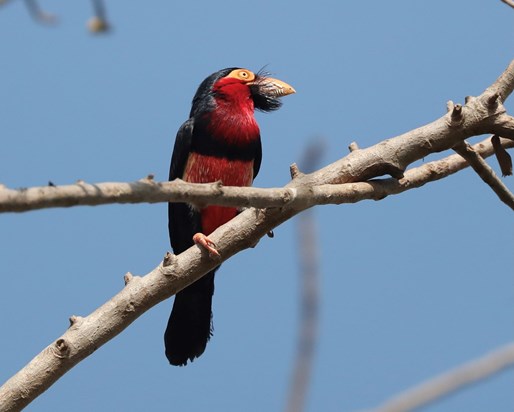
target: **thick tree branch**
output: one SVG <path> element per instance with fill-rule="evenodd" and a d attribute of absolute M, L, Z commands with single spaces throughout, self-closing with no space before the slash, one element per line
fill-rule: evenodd
<path fill-rule="evenodd" d="M 426 405 L 439 399 L 466 386 L 489 377 L 509 367 L 514 366 L 514 342 L 492 352 L 480 358 L 471 361 L 407 391 L 388 401 L 379 407 L 369 412 L 407 412 Z"/>
<path fill-rule="evenodd" d="M 121 292 L 86 318 L 72 317 L 72 324 L 68 330 L 0 388 L 0 411 L 20 410 L 53 384 L 63 374 L 110 339 L 114 337 L 150 308 L 198 279 L 221 262 L 247 248 L 252 247 L 272 229 L 313 204 L 308 202 L 299 205 L 261 209 L 248 209 L 215 231 L 209 236 L 216 244 L 221 256 L 220 260 L 213 260 L 196 245 L 175 257 L 169 256 L 164 262 L 143 278 L 126 276 L 128 283 Z M 505 111 L 498 99 L 490 99 L 493 93 L 486 91 L 481 96 L 468 100 L 464 106 L 455 105 L 446 115 L 432 123 L 400 136 L 385 141 L 366 149 L 355 150 L 346 157 L 314 173 L 297 175 L 285 188 L 311 192 L 328 203 L 334 203 L 329 194 L 316 192 L 315 188 L 325 185 L 362 181 L 389 173 L 400 180 L 390 179 L 350 184 L 359 195 L 348 194 L 348 202 L 369 198 L 375 199 L 414 188 L 455 172 L 466 166 L 465 162 L 457 155 L 410 170 L 403 175 L 407 166 L 431 153 L 449 149 L 459 142 L 470 136 L 494 132 L 495 127 Z M 514 63 L 495 83 L 502 97 L 506 97 L 512 90 L 514 79 Z"/>
<path fill-rule="evenodd" d="M 480 97 L 468 97 L 464 106 L 454 104 L 449 101 L 447 114 L 434 122 L 394 138 L 388 139 L 366 149 L 354 150 L 347 156 L 315 173 L 309 174 L 299 174 L 286 188 L 293 188 L 301 192 L 302 188 L 310 190 L 314 186 L 362 181 L 378 176 L 387 174 L 400 179 L 408 165 L 432 153 L 447 150 L 471 136 L 490 133 L 497 134 L 510 139 L 514 139 L 514 118 L 507 115 L 499 97 L 506 99 L 514 87 L 514 61 L 501 76 Z M 74 185 L 59 188 L 51 187 L 42 187 L 15 191 L 6 188 L 0 189 L 0 212 L 13 211 L 24 211 L 48 207 L 82 205 L 95 205 L 109 203 L 183 201 L 200 204 L 209 203 L 213 204 L 264 207 L 274 206 L 307 207 L 313 205 L 297 199 L 298 193 L 288 190 L 267 193 L 269 201 L 262 202 L 234 201 L 231 197 L 241 197 L 241 193 L 258 189 L 224 188 L 217 184 L 199 186 L 192 194 L 189 186 L 180 187 L 180 183 L 156 183 L 149 179 L 133 183 L 117 184 L 107 183 L 91 185 L 82 182 Z M 175 185 L 173 194 L 166 195 L 162 188 Z M 206 190 L 210 193 L 201 195 L 201 190 Z M 261 192 L 259 198 L 263 198 L 265 192 Z"/>
<path fill-rule="evenodd" d="M 117 203 L 129 203 L 186 202 L 198 204 L 212 204 L 241 207 L 288 207 L 296 209 L 304 209 L 315 205 L 353 203 L 367 199 L 379 200 L 391 194 L 397 194 L 414 187 L 418 187 L 430 181 L 441 179 L 466 167 L 467 163 L 455 155 L 440 161 L 430 162 L 421 167 L 407 171 L 402 179 L 384 179 L 342 184 L 323 184 L 310 187 L 260 188 L 223 186 L 219 183 L 207 184 L 191 184 L 178 180 L 171 182 L 155 182 L 149 178 L 130 183 L 107 183 L 89 184 L 82 182 L 73 185 L 59 186 L 45 186 L 26 189 L 9 189 L 0 185 L 0 212 L 22 212 L 46 208 L 86 205 L 90 206 Z M 489 138 L 472 147 L 483 157 L 490 157 L 494 152 Z M 502 146 L 508 148 L 514 147 L 514 141 L 501 139 Z"/>
<path fill-rule="evenodd" d="M 497 194 L 501 201 L 508 205 L 512 209 L 514 210 L 514 196 L 504 184 L 489 165 L 485 161 L 482 156 L 478 153 L 466 142 L 461 142 L 454 146 L 454 150 L 465 159 L 486 184 L 490 186 L 493 191 Z"/>
<path fill-rule="evenodd" d="M 507 115 L 502 103 L 514 89 L 514 60 L 496 81 L 478 97 L 468 97 L 464 106 L 449 102 L 447 114 L 434 122 L 394 138 L 388 139 L 366 149 L 354 150 L 347 156 L 327 166 L 315 173 L 307 174 L 298 173 L 293 181 L 286 188 L 294 188 L 298 191 L 315 186 L 362 181 L 375 177 L 388 174 L 396 178 L 401 178 L 408 165 L 432 153 L 447 150 L 469 137 L 488 133 L 514 139 L 514 118 Z M 183 201 L 199 204 L 211 204 L 265 207 L 307 207 L 313 205 L 296 199 L 299 193 L 282 189 L 274 193 L 268 192 L 268 202 L 233 201 L 232 196 L 241 198 L 241 192 L 260 189 L 243 189 L 222 187 L 218 184 L 198 186 L 192 194 L 191 186 L 180 186 L 181 183 L 156 183 L 148 179 L 133 183 L 118 184 L 106 183 L 91 186 L 83 182 L 73 185 L 59 188 L 53 187 L 42 187 L 15 191 L 5 188 L 0 191 L 0 212 L 13 211 L 23 211 L 48 207 L 82 205 L 95 205 L 109 203 Z M 166 195 L 162 188 L 175 185 L 175 189 Z M 209 195 L 200 195 L 201 190 L 207 190 Z"/>

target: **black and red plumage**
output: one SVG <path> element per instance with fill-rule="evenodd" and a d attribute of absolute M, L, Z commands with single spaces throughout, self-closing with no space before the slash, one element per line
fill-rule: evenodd
<path fill-rule="evenodd" d="M 240 68 L 227 68 L 212 74 L 201 83 L 193 99 L 190 117 L 180 128 L 177 134 L 171 162 L 169 180 L 179 179 L 194 183 L 206 183 L 220 181 L 227 186 L 250 186 L 259 171 L 262 154 L 259 128 L 254 116 L 255 109 L 267 112 L 278 109 L 281 104 L 278 98 L 296 92 L 293 88 L 284 82 Z M 164 337 L 167 358 L 172 365 L 185 365 L 203 353 L 212 333 L 212 314 L 211 307 L 214 290 L 214 276 L 218 267 L 194 283 L 177 293 Z M 217 254 L 215 246 L 208 237 L 214 230 L 236 216 L 238 212 L 236 208 L 211 205 L 201 208 L 185 203 L 170 203 L 168 212 L 170 241 L 176 255 L 197 243 L 213 254 Z"/>

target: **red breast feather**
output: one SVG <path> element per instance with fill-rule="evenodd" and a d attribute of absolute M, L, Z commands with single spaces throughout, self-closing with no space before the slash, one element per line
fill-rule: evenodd
<path fill-rule="evenodd" d="M 254 107 L 249 88 L 236 79 L 228 78 L 222 78 L 213 87 L 215 94 L 215 109 L 204 114 L 207 127 L 205 132 L 223 147 L 242 148 L 260 139 L 260 132 L 254 117 Z M 231 157 L 215 156 L 192 152 L 189 157 L 184 172 L 184 180 L 195 183 L 206 183 L 219 181 L 228 186 L 251 186 L 253 179 L 253 160 L 242 160 Z M 218 206 L 209 206 L 201 210 L 202 231 L 207 235 L 236 216 L 238 209 Z"/>

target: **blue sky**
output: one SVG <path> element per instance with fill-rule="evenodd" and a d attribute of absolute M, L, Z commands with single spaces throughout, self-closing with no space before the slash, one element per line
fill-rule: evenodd
<path fill-rule="evenodd" d="M 343 156 L 352 140 L 364 148 L 443 116 L 447 100 L 463 102 L 465 96 L 481 94 L 514 58 L 514 11 L 498 1 L 366 2 L 362 1 L 274 2 L 159 2 L 145 3 L 109 1 L 106 8 L 114 29 L 109 36 L 90 36 L 84 26 L 92 11 L 89 2 L 42 1 L 42 7 L 60 17 L 60 25 L 48 29 L 31 21 L 21 0 L 0 7 L 0 133 L 0 182 L 12 188 L 72 183 L 79 178 L 89 182 L 137 180 L 153 172 L 158 180 L 166 180 L 175 133 L 189 112 L 191 99 L 199 83 L 213 71 L 233 65 L 257 70 L 265 65 L 277 77 L 293 85 L 298 94 L 287 97 L 280 112 L 257 115 L 263 139 L 263 163 L 255 186 L 276 188 L 289 180 L 289 164 L 299 160 L 311 139 L 322 138 L 327 148 L 324 165 Z M 351 411 L 373 406 L 400 391 L 512 340 L 514 333 L 514 234 L 511 211 L 468 169 L 452 177 L 382 201 L 315 208 L 322 261 L 320 333 L 307 411 Z M 143 411 L 277 411 L 283 409 L 293 360 L 298 317 L 298 265 L 296 228 L 294 219 L 276 230 L 274 239 L 263 239 L 257 248 L 239 254 L 218 271 L 214 301 L 215 334 L 202 357 L 186 368 L 171 368 L 165 359 L 162 339 L 172 300 L 161 303 L 67 374 L 26 409 L 30 411 Z M 0 380 L 6 380 L 67 329 L 70 314 L 85 316 L 122 289 L 124 273 L 145 274 L 155 267 L 169 248 L 165 204 L 70 208 L 0 215 L 0 331 Z M 509 371 L 426 408 L 429 412 L 514 410 L 514 373 Z M 507 109 L 514 114 L 513 101 L 506 102 Z M 505 183 L 513 190 L 512 178 Z"/>

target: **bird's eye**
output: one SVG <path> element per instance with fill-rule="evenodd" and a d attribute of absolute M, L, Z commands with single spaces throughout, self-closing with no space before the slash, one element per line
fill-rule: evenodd
<path fill-rule="evenodd" d="M 249 76 L 248 72 L 244 71 L 241 71 L 239 74 L 240 77 L 245 79 L 249 77 Z"/>

